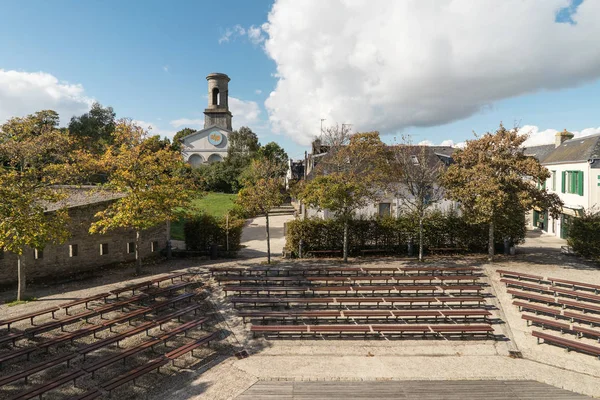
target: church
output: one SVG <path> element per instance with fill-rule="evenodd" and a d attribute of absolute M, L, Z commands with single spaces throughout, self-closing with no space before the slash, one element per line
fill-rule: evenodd
<path fill-rule="evenodd" d="M 181 139 L 182 143 L 182 152 L 185 160 L 194 167 L 204 163 L 221 162 L 226 157 L 229 144 L 229 136 L 232 131 L 232 115 L 229 110 L 228 101 L 228 84 L 230 79 L 226 74 L 220 73 L 211 73 L 206 77 L 208 84 L 208 107 L 204 110 L 205 117 L 204 128 L 189 135 Z"/>

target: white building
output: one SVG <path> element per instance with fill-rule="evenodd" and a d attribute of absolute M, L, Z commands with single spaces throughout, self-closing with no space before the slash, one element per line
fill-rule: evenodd
<path fill-rule="evenodd" d="M 197 166 L 203 163 L 219 162 L 223 160 L 227 154 L 227 150 L 229 146 L 229 136 L 232 131 L 232 116 L 228 106 L 228 84 L 230 79 L 226 74 L 218 73 L 211 73 L 206 78 L 208 82 L 208 107 L 204 112 L 205 116 L 204 129 L 195 132 L 183 138 L 182 139 L 182 152 L 185 160 L 193 166 Z"/>
<path fill-rule="evenodd" d="M 580 216 L 585 209 L 600 208 L 600 135 L 594 135 L 573 139 L 573 135 L 565 130 L 556 134 L 555 144 L 531 147 L 526 149 L 524 153 L 536 157 L 551 173 L 551 177 L 543 184 L 547 190 L 555 193 L 560 197 L 564 204 L 561 215 L 557 220 L 553 219 L 546 210 L 534 210 L 531 215 L 530 224 L 556 236 L 566 239 L 566 229 L 571 219 Z"/>

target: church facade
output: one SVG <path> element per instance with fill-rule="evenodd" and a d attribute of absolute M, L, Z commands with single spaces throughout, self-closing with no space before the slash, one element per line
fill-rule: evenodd
<path fill-rule="evenodd" d="M 228 106 L 228 84 L 230 79 L 226 74 L 220 73 L 211 73 L 206 77 L 208 84 L 208 107 L 204 110 L 205 117 L 204 128 L 189 135 L 181 139 L 182 143 L 182 152 L 185 160 L 193 166 L 197 166 L 204 163 L 220 162 L 226 157 L 229 144 L 229 136 L 232 131 L 232 116 Z"/>

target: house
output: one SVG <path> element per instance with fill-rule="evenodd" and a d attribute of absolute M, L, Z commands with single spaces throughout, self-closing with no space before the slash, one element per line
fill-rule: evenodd
<path fill-rule="evenodd" d="M 65 243 L 58 245 L 48 245 L 43 249 L 29 249 L 24 252 L 23 258 L 27 279 L 60 278 L 93 271 L 100 267 L 135 260 L 135 231 L 123 229 L 112 231 L 106 234 L 90 234 L 89 229 L 96 213 L 105 209 L 107 205 L 124 196 L 119 193 L 97 190 L 92 186 L 66 188 L 68 197 L 60 203 L 46 205 L 47 212 L 52 212 L 64 207 L 68 209 L 70 219 L 69 226 L 71 236 Z M 167 239 L 167 227 L 166 223 L 142 232 L 140 253 L 142 258 L 158 256 L 160 249 L 165 248 Z M 17 255 L 9 252 L 0 252 L 0 285 L 11 284 L 17 281 Z"/>
<path fill-rule="evenodd" d="M 555 220 L 548 214 L 547 210 L 533 210 L 529 218 L 530 225 L 541 229 L 546 232 L 562 238 L 567 238 L 567 229 L 571 219 L 582 215 L 584 210 L 600 207 L 600 134 L 577 138 L 566 131 L 556 133 L 554 144 L 530 147 L 525 149 L 525 153 L 538 159 L 551 173 L 551 178 L 539 184 L 560 197 L 564 204 L 560 217 Z"/>
<path fill-rule="evenodd" d="M 406 206 L 402 199 L 409 196 L 400 184 L 396 187 L 381 193 L 379 201 L 371 203 L 355 212 L 356 216 L 366 218 L 376 216 L 398 216 Z M 415 153 L 414 158 L 416 163 L 423 153 L 427 163 L 432 167 L 440 166 L 444 168 L 448 166 L 452 163 L 452 155 L 456 149 L 449 146 L 411 146 Z M 323 158 L 327 157 L 329 147 L 321 145 L 320 141 L 316 140 L 312 146 L 312 153 L 305 156 L 304 164 L 306 173 L 305 175 L 306 179 L 310 179 L 316 172 L 316 168 Z M 327 210 L 320 210 L 315 208 L 311 208 L 297 202 L 295 205 L 298 209 L 298 213 L 303 217 L 317 217 L 325 219 L 332 218 L 333 214 Z M 458 209 L 457 203 L 444 199 L 436 203 L 432 208 L 440 210 L 447 211 L 451 209 Z"/>

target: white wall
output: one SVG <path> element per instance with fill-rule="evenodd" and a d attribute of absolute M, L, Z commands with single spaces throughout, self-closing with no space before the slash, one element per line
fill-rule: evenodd
<path fill-rule="evenodd" d="M 228 140 L 229 131 L 219 128 L 214 127 L 200 131 L 187 137 L 182 141 L 183 149 L 182 153 L 186 162 L 194 154 L 200 155 L 207 162 L 212 155 L 217 155 L 223 160 L 226 156 L 229 143 Z M 209 142 L 209 135 L 215 131 L 220 133 L 223 137 L 222 142 L 215 146 Z"/>

